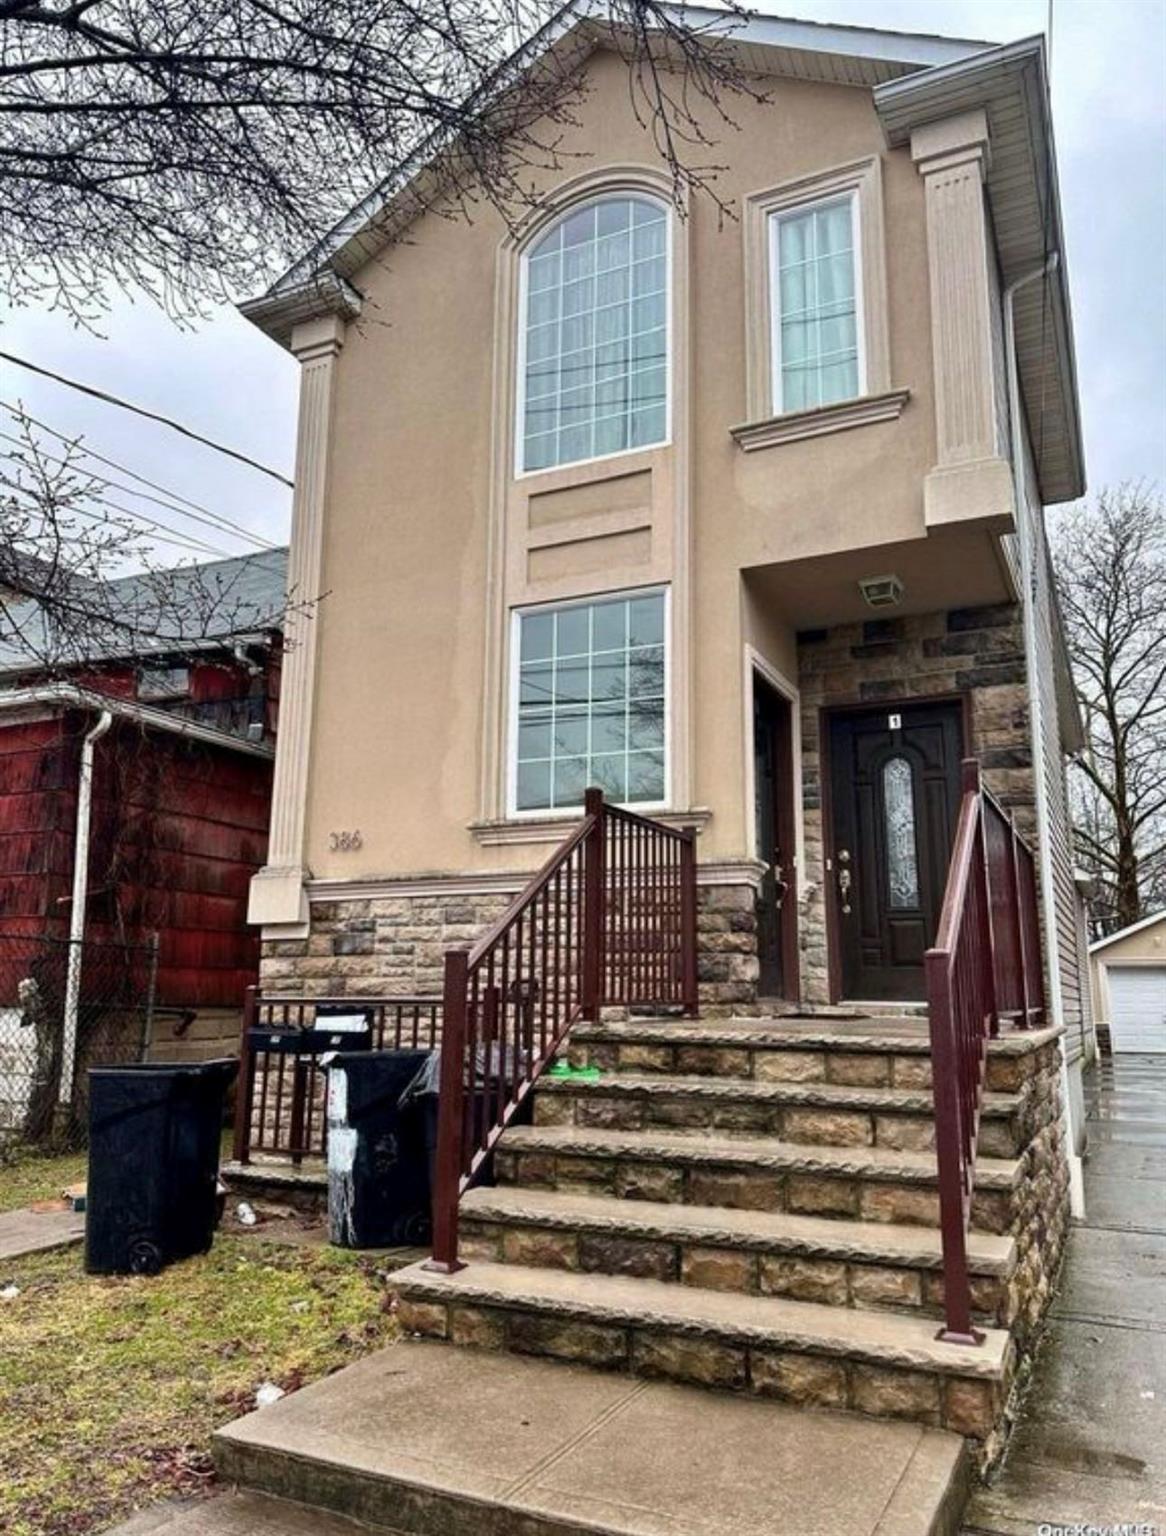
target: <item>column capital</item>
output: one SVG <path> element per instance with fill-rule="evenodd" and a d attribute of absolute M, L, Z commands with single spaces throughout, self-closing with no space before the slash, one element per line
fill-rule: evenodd
<path fill-rule="evenodd" d="M 315 317 L 297 324 L 292 329 L 288 348 L 302 365 L 338 355 L 344 346 L 346 327 L 344 319 L 334 313 Z"/>
<path fill-rule="evenodd" d="M 926 124 L 912 131 L 910 145 L 912 159 L 923 176 L 934 174 L 962 165 L 978 163 L 981 177 L 986 176 L 990 160 L 990 136 L 986 112 L 982 109 L 975 109 Z"/>

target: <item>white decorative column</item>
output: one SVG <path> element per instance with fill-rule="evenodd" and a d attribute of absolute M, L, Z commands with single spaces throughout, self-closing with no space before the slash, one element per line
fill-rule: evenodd
<path fill-rule="evenodd" d="M 286 930 L 306 931 L 308 912 L 304 847 L 307 783 L 310 753 L 319 625 L 315 606 L 321 594 L 322 545 L 335 360 L 344 344 L 344 321 L 332 314 L 294 326 L 289 347 L 302 365 L 294 493 L 288 575 L 289 605 L 285 621 L 278 729 L 267 864 L 251 880 L 248 920 L 291 936 Z"/>
<path fill-rule="evenodd" d="M 937 463 L 924 482 L 925 514 L 927 526 L 971 521 L 995 523 L 1001 532 L 1015 526 L 1012 480 L 999 404 L 1003 383 L 995 374 L 1001 363 L 994 340 L 1001 326 L 993 240 L 983 193 L 990 152 L 986 113 L 978 108 L 913 130 L 910 153 L 924 180 L 937 438 Z"/>

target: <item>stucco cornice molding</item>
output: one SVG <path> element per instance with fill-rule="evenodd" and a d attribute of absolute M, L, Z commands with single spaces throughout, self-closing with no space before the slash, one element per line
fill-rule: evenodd
<path fill-rule="evenodd" d="M 730 428 L 731 435 L 743 451 L 752 452 L 870 424 L 898 419 L 911 396 L 909 389 L 900 389 L 804 411 L 784 414 Z"/>
<path fill-rule="evenodd" d="M 330 270 L 324 270 L 294 288 L 272 292 L 259 298 L 241 303 L 238 307 L 241 314 L 282 345 L 292 350 L 292 333 L 309 322 L 334 317 L 344 324 L 360 316 L 363 302 L 361 294 L 347 279 Z"/>

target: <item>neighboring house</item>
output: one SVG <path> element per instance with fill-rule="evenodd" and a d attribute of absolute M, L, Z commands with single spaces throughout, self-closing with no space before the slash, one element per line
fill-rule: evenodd
<path fill-rule="evenodd" d="M 1108 1042 L 1111 1052 L 1166 1053 L 1166 910 L 1153 914 L 1090 945 L 1093 1011 L 1099 1036 Z"/>
<path fill-rule="evenodd" d="M 243 312 L 303 363 L 291 564 L 293 588 L 330 596 L 310 626 L 290 616 L 268 861 L 252 882 L 250 916 L 263 932 L 263 988 L 287 996 L 440 993 L 445 952 L 479 934 L 578 824 L 585 787 L 671 828 L 697 828 L 699 1009 L 705 1016 L 819 1010 L 734 1052 L 712 1024 L 673 1020 L 638 1046 L 583 1045 L 603 1067 L 700 1074 L 706 1102 L 736 1091 L 731 1118 L 687 1103 L 658 1125 L 772 1127 L 754 1099 L 805 1099 L 783 1142 L 813 1143 L 787 1187 L 756 1148 L 704 1185 L 701 1203 L 846 1218 L 861 1248 L 877 1222 L 935 1224 L 933 1130 L 869 1118 L 931 1089 L 927 1062 L 890 1067 L 895 1034 L 882 1015 L 918 1012 L 949 874 L 965 758 L 1037 847 L 1027 952 L 1043 946 L 1047 1021 L 1064 1030 L 1064 1058 L 1050 1035 L 1012 1035 L 990 1086 L 1019 1093 L 1032 1111 L 995 1145 L 1002 1209 L 973 1219 L 1015 1239 L 1016 1287 L 984 1311 L 1026 1347 L 1042 1314 L 1060 1250 L 1081 1123 L 1062 1146 L 1059 1115 L 1079 1105 L 1087 981 L 1065 788 L 1065 760 L 1082 742 L 1045 539 L 1043 507 L 1082 495 L 1084 467 L 1043 39 L 1003 47 L 752 17 L 729 43 L 771 96 L 729 102 L 737 133 L 706 112 L 734 222 L 699 197 L 678 215 L 615 50 L 568 6 L 541 45 L 584 49 L 587 88 L 564 135 L 564 167 L 516 232 L 484 205 L 469 224 L 426 213 L 395 243 L 418 159 Z M 633 1111 L 600 1105 L 568 1174 L 562 1104 L 549 1104 L 533 1156 L 504 1165 L 519 1183 L 555 1184 L 559 1148 L 564 1189 L 637 1194 L 649 1202 L 698 1200 L 674 1146 L 602 1153 Z M 832 1364 L 799 1400 L 901 1413 L 991 1439 L 1015 1357 L 995 1331 L 998 1376 L 971 1381 L 963 1411 L 929 1379 L 898 1409 Z M 771 1285 L 796 1300 L 864 1305 L 839 1251 L 824 1244 L 820 1271 Z M 443 1332 L 446 1301 L 488 1305 L 467 1280 L 408 1272 L 415 1325 Z M 894 1260 L 864 1296 L 896 1313 L 936 1298 Z M 746 1261 L 699 1267 L 701 1288 L 758 1288 Z M 537 1008 L 502 962 L 493 1007 Z M 519 1308 L 500 1279 L 490 1305 Z M 909 1201 L 893 1180 L 927 1184 Z"/>
<path fill-rule="evenodd" d="M 244 919 L 248 881 L 265 859 L 286 583 L 286 550 L 276 550 L 154 576 L 118 578 L 86 598 L 96 618 L 61 659 L 54 660 L 51 630 L 34 601 L 7 601 L 0 617 L 0 1003 L 10 1008 L 30 965 L 50 990 L 63 981 L 66 941 L 84 939 L 90 971 L 81 977 L 80 1000 L 146 998 L 149 967 L 134 953 L 119 976 L 116 945 L 139 947 L 158 935 L 153 1056 L 182 1058 L 218 1054 L 236 1047 L 241 994 L 258 970 L 257 940 Z M 107 626 L 102 619 L 137 615 L 139 632 Z"/>

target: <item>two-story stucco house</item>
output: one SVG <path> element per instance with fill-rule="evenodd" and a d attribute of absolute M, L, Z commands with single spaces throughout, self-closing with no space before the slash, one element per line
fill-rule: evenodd
<path fill-rule="evenodd" d="M 403 174 L 244 312 L 303 363 L 291 588 L 328 596 L 289 624 L 268 864 L 251 884 L 267 993 L 307 997 L 440 993 L 445 953 L 478 937 L 579 825 L 588 786 L 658 827 L 694 829 L 698 1018 L 591 1020 L 585 998 L 571 1050 L 611 1074 L 620 1091 L 605 1098 L 591 1081 L 544 1083 L 531 1124 L 501 1136 L 497 1188 L 462 1198 L 463 1269 L 410 1271 L 402 1288 L 418 1329 L 458 1334 L 497 1345 L 522 1318 L 570 1312 L 582 1332 L 556 1352 L 606 1363 L 613 1302 L 587 1310 L 591 1269 L 688 1296 L 674 1335 L 692 1335 L 695 1297 L 733 1288 L 808 1308 L 794 1349 L 818 1368 L 794 1373 L 701 1314 L 708 1357 L 655 1344 L 653 1371 L 947 1426 L 990 1444 L 1015 1368 L 1043 1312 L 1066 1223 L 1085 1025 L 1083 929 L 1071 855 L 1063 766 L 1081 742 L 1043 531 L 1044 507 L 1082 494 L 1084 470 L 1043 40 L 998 46 L 753 17 L 728 42 L 766 91 L 731 103 L 736 129 L 710 122 L 732 221 L 699 196 L 680 209 L 627 89 L 627 66 L 604 27 L 568 6 L 543 45 L 585 47 L 587 87 L 566 140 L 567 162 L 515 233 L 486 205 L 468 223 L 420 213 L 399 236 L 410 189 Z M 931 1341 L 942 1296 L 925 1004 L 946 895 L 955 926 L 1006 838 L 1010 889 L 992 885 L 976 920 L 993 945 L 1001 1036 L 987 1051 L 989 1090 L 963 1139 L 981 1143 L 967 1254 L 981 1331 L 907 1355 L 821 1333 L 823 1311 L 872 1307 Z M 619 1211 L 622 1255 L 579 1257 L 598 1200 Z M 727 1206 L 757 1214 L 738 1246 L 700 1212 Z M 636 1365 L 640 1305 L 631 1289 L 619 1322 Z M 890 1240 L 927 1230 L 931 1258 Z M 651 1225 L 669 1202 L 692 1230 Z M 1032 915 L 1006 938 L 1008 902 Z M 969 801 L 969 758 L 988 793 Z M 1020 875 L 1018 833 L 1037 853 Z"/>

